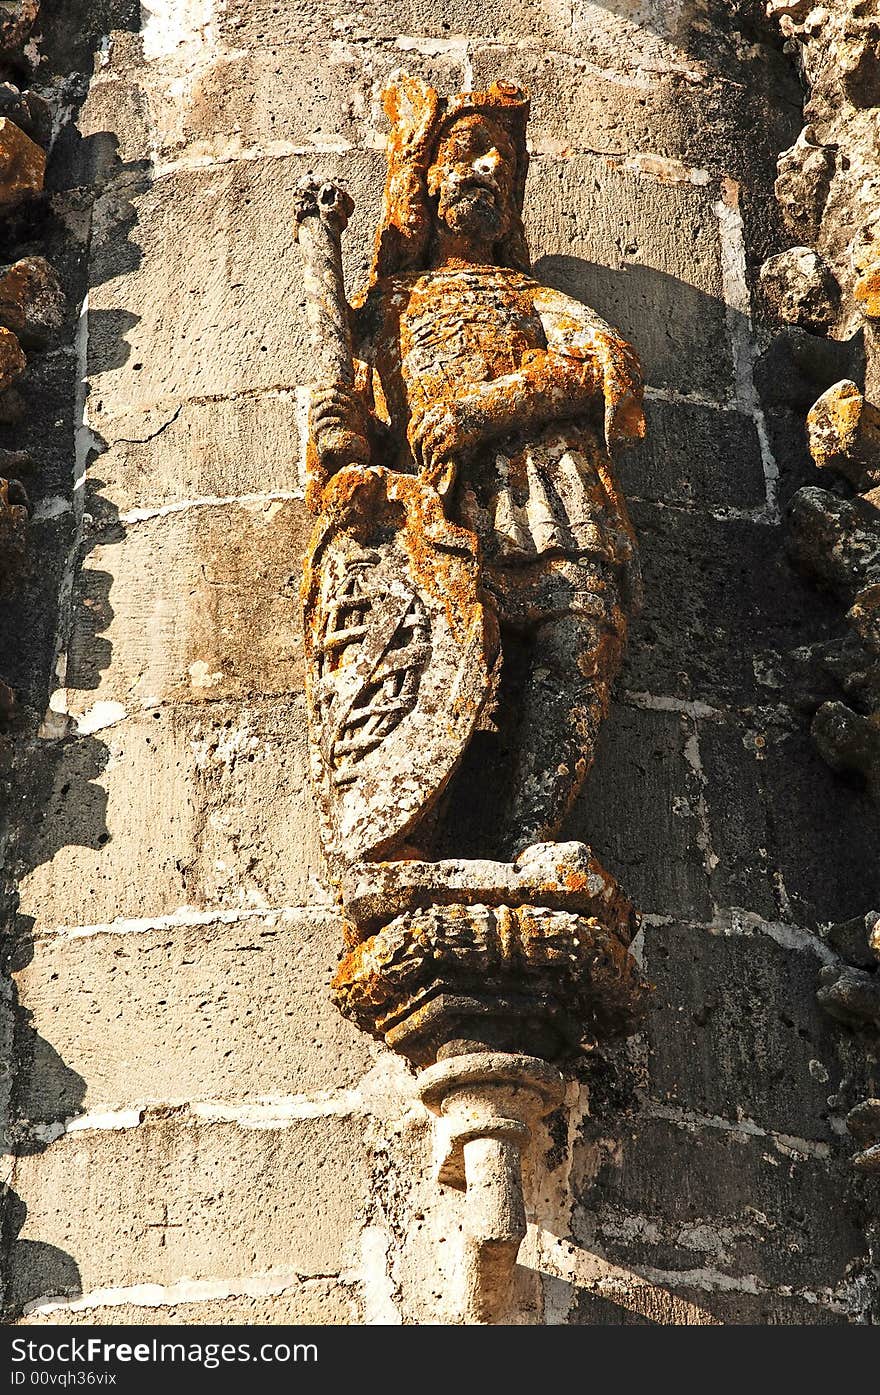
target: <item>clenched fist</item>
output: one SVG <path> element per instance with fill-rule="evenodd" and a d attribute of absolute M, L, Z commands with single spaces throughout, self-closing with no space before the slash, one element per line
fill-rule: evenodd
<path fill-rule="evenodd" d="M 359 393 L 341 382 L 317 387 L 312 392 L 309 414 L 310 438 L 322 469 L 328 475 L 348 464 L 369 464 L 370 452 L 367 436 L 368 424 L 368 411 Z"/>

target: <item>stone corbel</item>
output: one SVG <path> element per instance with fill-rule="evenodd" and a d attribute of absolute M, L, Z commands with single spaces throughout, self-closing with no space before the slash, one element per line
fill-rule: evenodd
<path fill-rule="evenodd" d="M 342 889 L 353 947 L 343 959 L 334 981 L 335 1001 L 345 1016 L 398 1052 L 419 1070 L 416 1092 L 435 1118 L 435 1174 L 439 1185 L 465 1192 L 465 1219 L 457 1306 L 463 1323 L 504 1322 L 516 1258 L 525 1234 L 529 1148 L 541 1119 L 565 1102 L 565 1080 L 558 1067 L 586 1047 L 636 1030 L 644 1012 L 648 991 L 628 948 L 636 922 L 632 907 L 584 844 L 563 843 L 534 848 L 523 864 L 388 862 L 354 867 Z"/>

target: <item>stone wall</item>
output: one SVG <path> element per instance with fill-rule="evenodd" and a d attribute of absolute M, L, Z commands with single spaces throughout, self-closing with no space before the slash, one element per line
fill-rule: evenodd
<path fill-rule="evenodd" d="M 815 973 L 832 956 L 819 931 L 879 900 L 878 815 L 862 789 L 826 768 L 809 740 L 810 716 L 822 698 L 809 650 L 837 625 L 839 607 L 799 578 L 784 556 L 781 507 L 814 470 L 764 354 L 774 327 L 752 322 L 756 268 L 784 244 L 773 194 L 776 158 L 803 125 L 799 80 L 757 4 L 513 0 L 499 10 L 478 0 L 320 0 L 81 0 L 45 9 L 36 70 L 60 116 L 47 180 L 72 303 L 83 305 L 66 344 L 42 358 L 34 388 L 31 573 L 3 620 L 4 675 L 21 699 L 6 836 L 11 934 L 5 1004 L 15 1048 L 9 1124 L 6 1305 L 26 1322 L 421 1322 L 443 1314 L 462 1199 L 430 1180 L 430 1127 L 404 1064 L 339 1018 L 328 998 L 340 933 L 321 872 L 306 765 L 298 588 L 309 519 L 303 504 L 300 435 L 310 368 L 291 212 L 294 188 L 308 169 L 345 177 L 357 203 L 345 250 L 350 289 L 363 277 L 383 183 L 381 84 L 400 65 L 451 91 L 509 76 L 532 91 L 528 229 L 538 276 L 595 306 L 636 344 L 646 366 L 649 437 L 619 465 L 642 547 L 646 594 L 597 769 L 570 823 L 620 879 L 643 913 L 638 956 L 657 993 L 645 1033 L 581 1066 L 567 1119 L 552 1120 L 519 1273 L 518 1321 L 556 1323 L 836 1323 L 878 1320 L 868 1234 L 877 1191 L 852 1175 L 842 1116 L 871 1089 L 871 1049 L 816 1008 Z"/>

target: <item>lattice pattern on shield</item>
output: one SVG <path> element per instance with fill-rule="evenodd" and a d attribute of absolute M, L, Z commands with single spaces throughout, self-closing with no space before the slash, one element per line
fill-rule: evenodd
<path fill-rule="evenodd" d="M 346 573 L 328 601 L 322 639 L 318 647 L 318 669 L 321 680 L 320 706 L 322 723 L 328 716 L 334 700 L 333 675 L 360 656 L 368 636 L 381 644 L 380 657 L 362 682 L 329 751 L 334 783 L 340 786 L 355 780 L 358 761 L 381 744 L 415 706 L 421 675 L 430 657 L 430 624 L 424 605 L 413 591 L 402 615 L 398 604 L 390 616 L 374 589 L 376 553 L 349 562 Z M 383 623 L 388 630 L 387 642 L 381 645 Z"/>

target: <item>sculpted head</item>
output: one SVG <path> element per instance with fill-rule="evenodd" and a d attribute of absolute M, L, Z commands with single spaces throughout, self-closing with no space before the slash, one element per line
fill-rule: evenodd
<path fill-rule="evenodd" d="M 509 233 L 515 213 L 514 196 L 517 155 L 508 130 L 503 122 L 489 114 L 472 112 L 457 117 L 442 130 L 427 176 L 427 189 L 435 208 L 435 217 L 453 234 L 482 243 L 499 241 Z"/>
<path fill-rule="evenodd" d="M 391 276 L 428 269 L 436 238 L 445 233 L 474 246 L 474 256 L 525 273 L 531 265 L 521 216 L 528 163 L 526 137 L 529 103 L 527 94 L 511 82 L 494 82 L 487 90 L 444 97 L 420 80 L 398 72 L 383 92 L 383 105 L 389 121 L 388 166 L 382 211 L 368 283 L 355 302 L 361 303 L 374 285 Z"/>

